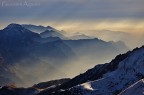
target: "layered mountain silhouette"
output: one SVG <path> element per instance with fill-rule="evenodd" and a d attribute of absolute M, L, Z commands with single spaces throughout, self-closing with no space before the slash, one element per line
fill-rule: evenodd
<path fill-rule="evenodd" d="M 0 72 L 5 72 L 0 75 L 1 82 L 0 83 L 1 86 L 8 84 L 13 83 L 17 85 L 31 85 L 43 80 L 44 79 L 48 79 L 49 80 L 58 78 L 67 77 L 68 72 L 64 72 L 74 69 L 77 65 L 82 66 L 88 67 L 87 65 L 93 66 L 95 61 L 99 62 L 97 63 L 102 63 L 102 62 L 110 59 L 116 55 L 124 52 L 128 50 L 128 49 L 123 42 L 106 42 L 96 38 L 88 39 L 67 40 L 62 39 L 63 34 L 61 34 L 55 29 L 51 27 L 38 26 L 32 25 L 21 25 L 13 23 L 9 25 L 5 28 L 1 30 L 0 31 L 0 55 L 3 61 L 0 63 L 5 65 L 0 65 Z M 65 65 L 71 65 L 70 68 L 63 69 L 64 64 Z M 79 73 L 82 69 L 75 69 L 75 72 Z M 82 59 L 83 62 L 78 62 L 79 59 Z M 41 36 L 43 35 L 47 35 L 48 36 L 43 37 Z M 71 64 L 73 63 L 77 63 L 75 65 Z M 84 65 L 82 63 L 85 61 Z"/>
<path fill-rule="evenodd" d="M 53 37 L 58 37 L 62 39 L 66 39 L 66 37 L 59 32 L 61 31 L 59 31 L 54 28 L 50 26 L 45 27 L 43 26 L 39 26 L 28 24 L 23 24 L 22 26 L 25 28 L 37 33 L 40 33 L 40 35 L 42 38 Z"/>

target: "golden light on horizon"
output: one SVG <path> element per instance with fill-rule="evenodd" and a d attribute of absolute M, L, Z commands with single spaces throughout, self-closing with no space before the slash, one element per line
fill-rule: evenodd
<path fill-rule="evenodd" d="M 89 22 L 85 21 L 83 22 L 67 22 L 62 24 L 52 25 L 54 26 L 58 29 L 61 30 L 65 30 L 67 32 L 76 32 L 81 31 L 79 32 L 86 31 L 88 32 L 88 30 L 108 30 L 120 32 L 136 33 L 144 33 L 144 21 L 101 21 Z"/>
<path fill-rule="evenodd" d="M 30 21 L 31 23 L 30 22 L 29 24 L 40 25 L 47 26 L 51 26 L 57 29 L 58 30 L 63 30 L 70 33 L 73 32 L 81 32 L 85 33 L 85 32 L 87 33 L 92 30 L 100 31 L 101 30 L 109 30 L 118 32 L 122 32 L 133 33 L 143 34 L 144 32 L 144 20 L 97 20 L 93 21 L 65 21 L 61 22 L 55 21 Z M 22 21 L 20 22 L 16 22 L 19 24 L 28 24 L 28 23 L 28 22 Z M 4 24 L 4 25 L 0 27 L 2 29 L 8 25 L 6 24 Z"/>

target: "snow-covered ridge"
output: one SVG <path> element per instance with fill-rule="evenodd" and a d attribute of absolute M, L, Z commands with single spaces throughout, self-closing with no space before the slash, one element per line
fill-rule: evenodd
<path fill-rule="evenodd" d="M 125 59 L 119 63 L 118 69 L 112 72 L 105 74 L 101 80 L 97 80 L 90 83 L 91 87 L 95 90 L 87 92 L 86 90 L 87 90 L 89 89 L 85 89 L 85 90 L 87 94 L 84 93 L 84 95 L 92 95 L 96 94 L 109 95 L 118 94 L 118 93 L 126 88 L 135 82 L 142 78 L 143 78 L 144 74 L 144 68 L 143 70 L 144 64 L 144 49 L 143 47 L 134 51 Z M 75 87 L 78 88 L 76 87 L 80 88 L 78 87 L 83 87 L 86 85 L 81 85 L 79 86 Z"/>
<path fill-rule="evenodd" d="M 126 57 L 124 59 L 122 56 L 123 60 L 121 58 L 121 61 L 114 61 L 120 63 L 114 63 L 112 66 L 115 64 L 118 64 L 118 66 L 114 71 L 110 72 L 106 72 L 103 76 L 102 78 L 92 81 L 81 84 L 73 87 L 62 92 L 55 93 L 49 95 L 65 95 L 65 93 L 68 93 L 68 95 L 115 95 L 119 94 L 119 93 L 127 88 L 134 83 L 138 81 L 144 77 L 144 68 L 143 70 L 144 64 L 144 46 L 140 47 L 142 48 L 137 48 L 132 51 L 127 53 L 127 55 L 122 55 Z M 89 75 L 87 74 L 87 76 L 91 76 Z M 109 64 L 111 63 L 106 63 Z M 123 94 L 126 95 L 128 94 Z M 136 93 L 135 95 L 137 95 Z"/>

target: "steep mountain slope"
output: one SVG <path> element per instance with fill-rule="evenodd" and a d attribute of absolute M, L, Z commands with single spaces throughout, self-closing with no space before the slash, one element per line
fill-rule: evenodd
<path fill-rule="evenodd" d="M 129 87 L 121 93 L 118 95 L 144 95 L 144 79 L 141 80 L 135 83 Z"/>
<path fill-rule="evenodd" d="M 16 60 L 14 59 L 20 59 L 21 57 L 27 55 L 25 54 L 29 52 L 28 51 L 27 49 L 37 43 L 34 41 L 39 38 L 41 37 L 36 33 L 34 33 L 24 28 L 20 25 L 16 24 L 11 24 L 9 25 L 5 28 L 2 30 L 0 30 L 0 52 L 3 57 L 4 57 L 5 61 L 7 61 L 7 63 L 12 63 Z"/>
<path fill-rule="evenodd" d="M 21 81 L 21 77 L 20 79 L 15 72 L 14 68 L 13 67 L 15 62 L 16 62 L 26 57 L 30 57 L 29 54 L 28 47 L 30 47 L 34 45 L 35 43 L 36 45 L 35 40 L 38 39 L 40 37 L 39 35 L 28 30 L 23 28 L 23 27 L 17 24 L 11 24 L 7 26 L 7 27 L 2 30 L 0 30 L 0 53 L 2 60 L 1 64 L 0 65 L 0 70 L 2 73 L 0 74 L 1 78 L 1 81 L 2 83 L 0 85 L 12 84 L 15 83 L 19 84 L 23 84 L 22 79 Z M 3 80 L 5 82 L 2 82 Z"/>
<path fill-rule="evenodd" d="M 91 74 L 97 76 L 98 74 L 94 72 L 91 72 L 92 70 L 87 71 L 83 76 L 83 77 L 80 78 L 82 75 L 78 76 L 77 75 L 77 79 L 79 76 L 79 79 L 79 80 L 84 79 L 90 82 L 88 82 L 81 84 L 78 85 L 64 91 L 60 91 L 49 95 L 115 95 L 120 93 L 120 92 L 128 87 L 137 81 L 143 78 L 144 76 L 144 72 L 143 68 L 144 64 L 144 46 L 138 49 L 134 49 L 134 50 L 123 55 L 121 55 L 120 59 L 117 59 L 117 61 L 112 61 L 115 63 L 108 63 L 106 63 L 110 65 L 111 64 L 111 67 L 115 66 L 113 67 L 115 68 L 111 69 L 109 68 L 108 70 L 105 68 L 106 64 L 101 66 L 100 70 L 96 69 L 93 69 L 93 71 L 95 70 L 101 72 L 102 69 L 103 73 L 101 73 L 99 78 L 97 78 L 93 81 L 89 81 L 89 76 L 91 76 Z M 94 68 L 99 67 L 99 65 Z M 44 94 L 39 94 L 42 95 L 46 95 Z M 73 81 L 73 80 L 74 79 L 70 80 Z M 117 56 L 116 58 L 118 58 Z M 94 73 L 96 74 L 93 74 Z"/>

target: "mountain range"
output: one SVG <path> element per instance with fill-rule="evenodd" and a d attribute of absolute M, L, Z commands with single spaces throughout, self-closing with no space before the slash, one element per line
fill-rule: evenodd
<path fill-rule="evenodd" d="M 109 60 L 113 57 L 130 49 L 122 42 L 106 42 L 97 38 L 87 39 L 81 39 L 73 40 L 69 39 L 66 37 L 68 39 L 64 39 L 61 37 L 65 37 L 57 30 L 49 26 L 49 27 L 30 25 L 23 25 L 12 23 L 0 31 L 0 56 L 2 61 L 0 61 L 0 71 L 5 73 L 0 73 L 0 81 L 1 79 L 0 85 L 3 86 L 7 84 L 15 84 L 19 86 L 29 86 L 38 82 L 48 80 L 66 77 L 70 77 L 69 73 L 64 71 L 71 71 L 71 70 L 76 73 L 73 76 L 89 68 L 94 65 L 96 61 L 99 63 Z M 78 69 L 81 67 L 87 67 L 85 68 Z M 66 66 L 69 68 L 64 68 L 64 66 Z M 43 35 L 49 35 L 47 36 L 43 37 L 45 36 Z M 75 69 L 75 71 L 72 70 Z"/>

